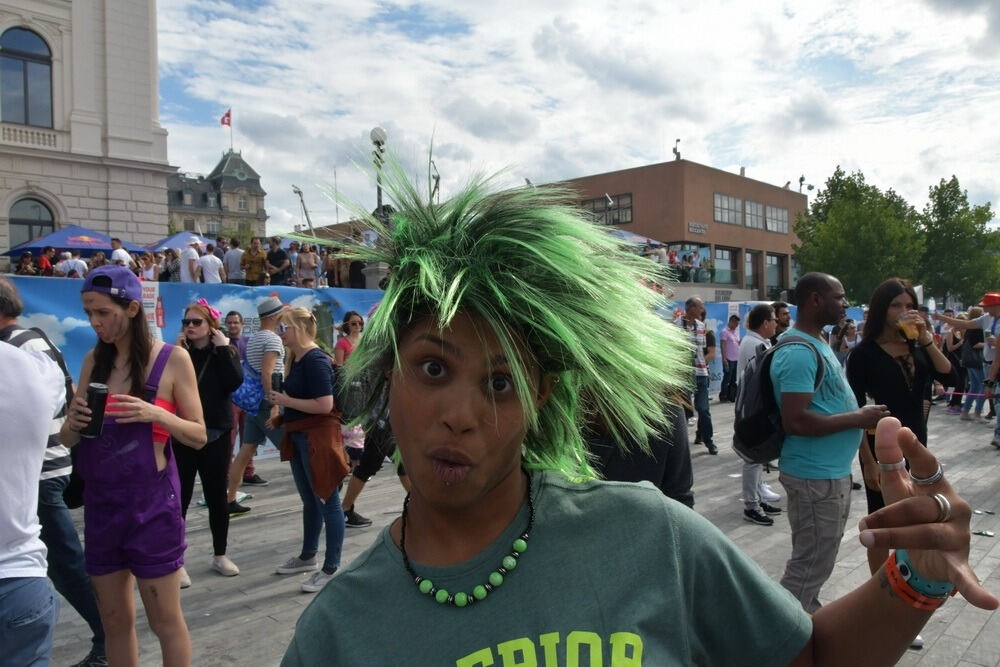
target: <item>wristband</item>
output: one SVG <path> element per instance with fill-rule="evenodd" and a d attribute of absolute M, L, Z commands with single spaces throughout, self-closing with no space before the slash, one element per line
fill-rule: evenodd
<path fill-rule="evenodd" d="M 899 549 L 890 553 L 886 563 L 885 570 L 891 588 L 898 597 L 910 606 L 920 610 L 933 611 L 942 606 L 949 596 L 953 596 L 957 590 L 950 582 L 942 582 L 927 580 L 921 577 L 912 566 L 905 549 Z"/>
<path fill-rule="evenodd" d="M 931 341 L 926 344 L 921 344 L 920 347 L 922 348 L 926 348 L 931 346 L 934 344 L 934 340 L 932 339 Z"/>

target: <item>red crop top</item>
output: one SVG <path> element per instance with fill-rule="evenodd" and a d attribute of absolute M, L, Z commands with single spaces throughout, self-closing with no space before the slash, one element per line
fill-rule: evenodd
<path fill-rule="evenodd" d="M 152 435 L 154 443 L 165 444 L 170 438 L 169 432 L 159 424 L 154 423 L 152 426 Z M 173 414 L 177 414 L 177 408 L 175 403 L 163 398 L 157 397 L 154 404 Z M 112 395 L 108 397 L 106 412 L 107 416 L 114 417 L 115 411 L 113 407 L 117 402 Z"/>

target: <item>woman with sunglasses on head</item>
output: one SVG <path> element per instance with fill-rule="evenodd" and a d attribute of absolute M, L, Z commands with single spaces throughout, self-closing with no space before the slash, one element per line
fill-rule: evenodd
<path fill-rule="evenodd" d="M 340 565 L 345 526 L 338 488 L 344 475 L 332 475 L 334 457 L 343 457 L 339 415 L 334 410 L 332 369 L 329 358 L 315 343 L 317 324 L 315 316 L 308 309 L 297 307 L 281 313 L 277 330 L 287 348 L 285 381 L 281 392 L 272 390 L 269 395 L 270 404 L 284 408 L 281 418 L 286 433 L 280 444 L 281 459 L 290 461 L 296 488 L 303 503 L 303 541 L 300 555 L 291 557 L 277 569 L 279 574 L 316 570 L 320 532 L 326 527 L 325 552 L 322 567 L 300 585 L 304 592 L 318 592 L 333 576 Z M 269 427 L 277 420 L 268 420 Z"/>
<path fill-rule="evenodd" d="M 142 287 L 137 277 L 127 267 L 108 265 L 88 272 L 81 293 L 82 303 L 99 342 L 83 361 L 78 388 L 60 433 L 62 444 L 79 447 L 76 467 L 84 481 L 85 564 L 95 590 L 106 639 L 107 657 L 110 665 L 138 665 L 133 586 L 137 583 L 151 629 L 160 640 L 163 665 L 188 665 L 192 656 L 187 627 L 181 610 L 179 577 L 185 546 L 177 468 L 169 442 L 196 449 L 203 447 L 207 439 L 191 358 L 184 349 L 152 340 L 142 307 Z M 99 435 L 80 439 L 93 416 L 86 397 L 92 382 L 106 387 L 107 404 Z"/>
<path fill-rule="evenodd" d="M 939 380 L 948 386 L 958 381 L 950 362 L 934 342 L 933 335 L 917 308 L 916 294 L 909 281 L 891 277 L 878 286 L 872 295 L 861 341 L 847 358 L 846 373 L 859 405 L 864 406 L 869 396 L 876 404 L 886 405 L 892 415 L 913 432 L 920 443 L 927 444 L 927 418 L 929 413 L 932 381 Z M 859 458 L 864 479 L 869 514 L 885 506 L 878 479 L 874 432 L 868 431 L 859 450 Z M 868 551 L 869 568 L 873 574 L 882 566 L 888 554 L 888 548 L 873 548 Z"/>
<path fill-rule="evenodd" d="M 230 432 L 234 425 L 230 396 L 242 383 L 243 376 L 239 355 L 220 328 L 221 313 L 212 307 L 203 298 L 186 308 L 178 343 L 188 351 L 195 369 L 198 390 L 207 432 L 207 443 L 203 449 L 195 450 L 185 447 L 174 447 L 181 487 L 182 514 L 185 518 L 193 493 L 195 474 L 200 477 L 208 513 L 214 552 L 211 568 L 224 577 L 237 576 L 240 569 L 226 556 L 229 525 L 227 490 L 231 451 Z M 191 586 L 191 581 L 186 569 L 182 568 L 180 577 L 182 589 Z"/>
<path fill-rule="evenodd" d="M 663 427 L 662 398 L 687 385 L 690 353 L 683 331 L 655 313 L 663 300 L 639 281 L 657 279 L 658 266 L 632 253 L 570 205 L 573 195 L 553 186 L 492 191 L 480 180 L 440 204 L 425 200 L 427 189 L 406 183 L 403 168 L 389 158 L 381 168 L 381 181 L 392 202 L 391 222 L 365 216 L 381 243 L 355 252 L 365 261 L 389 263 L 393 277 L 346 369 L 348 379 L 373 370 L 388 393 L 388 414 L 412 487 L 398 517 L 370 547 L 328 583 L 300 618 L 282 665 L 442 665 L 559 664 L 732 665 L 893 664 L 955 583 L 972 603 L 992 610 L 999 602 L 977 583 L 968 563 L 970 508 L 935 471 L 938 461 L 892 418 L 879 424 L 879 453 L 887 467 L 882 483 L 891 506 L 865 519 L 860 541 L 910 548 L 897 555 L 924 579 L 911 585 L 892 570 L 809 616 L 795 599 L 705 519 L 650 486 L 596 481 L 580 434 L 583 420 L 593 414 L 607 423 L 615 441 L 644 441 Z M 934 584 L 933 599 L 908 597 L 910 588 Z M 924 486 L 904 478 L 904 451 Z M 615 331 L 615 345 L 607 345 L 607 331 Z"/>

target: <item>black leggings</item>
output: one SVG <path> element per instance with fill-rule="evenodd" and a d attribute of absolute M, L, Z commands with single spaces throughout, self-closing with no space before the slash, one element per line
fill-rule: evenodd
<path fill-rule="evenodd" d="M 375 426 L 365 434 L 364 447 L 360 462 L 353 470 L 353 476 L 364 482 L 369 481 L 381 468 L 385 458 L 391 456 L 395 450 L 395 442 L 390 428 Z M 406 474 L 401 463 L 397 469 L 397 475 L 402 476 Z"/>
<path fill-rule="evenodd" d="M 227 486 L 231 452 L 230 430 L 226 430 L 221 436 L 207 443 L 204 448 L 197 450 L 181 444 L 175 445 L 173 449 L 177 465 L 181 489 L 182 513 L 185 517 L 192 498 L 195 476 L 196 472 L 200 476 L 209 516 L 209 521 L 215 555 L 220 556 L 226 553 L 229 524 Z"/>

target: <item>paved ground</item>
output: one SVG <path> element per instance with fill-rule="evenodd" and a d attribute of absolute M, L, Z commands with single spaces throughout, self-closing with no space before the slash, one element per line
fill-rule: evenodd
<path fill-rule="evenodd" d="M 210 571 L 211 545 L 205 508 L 192 508 L 189 516 L 187 561 L 194 586 L 182 592 L 183 608 L 191 633 L 195 665 L 238 665 L 248 667 L 277 665 L 293 631 L 294 622 L 312 596 L 299 592 L 299 576 L 279 576 L 272 574 L 279 563 L 299 550 L 301 534 L 300 507 L 288 466 L 271 459 L 258 465 L 259 474 L 272 481 L 267 488 L 254 489 L 253 513 L 231 522 L 229 555 L 243 571 L 239 577 L 223 578 Z M 740 494 L 740 461 L 729 447 L 723 445 L 719 456 L 709 456 L 703 447 L 693 445 L 696 509 L 718 526 L 777 580 L 791 549 L 787 520 L 780 515 L 774 527 L 761 527 L 742 521 Z M 992 430 L 984 425 L 958 421 L 936 405 L 930 419 L 930 445 L 942 461 L 950 480 L 975 508 L 999 512 L 973 516 L 973 530 L 986 529 L 1000 534 L 1000 454 L 989 445 Z M 926 667 L 1000 665 L 1000 615 L 975 609 L 956 596 L 935 614 L 924 630 L 925 649 L 907 652 L 899 664 Z M 403 493 L 394 476 L 384 470 L 368 485 L 357 506 L 360 511 L 374 520 L 373 527 L 348 531 L 344 547 L 345 564 L 361 552 L 400 511 Z M 830 601 L 857 586 L 869 575 L 864 551 L 857 539 L 856 523 L 865 512 L 864 494 L 855 492 L 851 517 L 835 570 L 821 597 Z M 55 637 L 53 665 L 67 665 L 81 658 L 89 648 L 89 632 L 79 616 L 65 602 Z M 997 538 L 973 536 L 971 563 L 992 593 L 1000 595 L 1000 546 Z M 145 623 L 140 604 L 138 619 L 141 665 L 160 664 L 157 642 Z M 731 406 L 712 403 L 718 443 L 726 443 L 732 432 Z M 781 493 L 775 471 L 766 478 Z"/>

